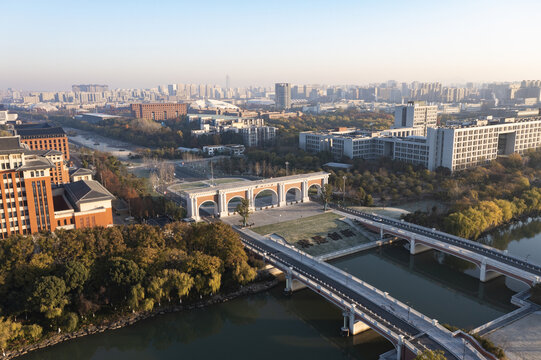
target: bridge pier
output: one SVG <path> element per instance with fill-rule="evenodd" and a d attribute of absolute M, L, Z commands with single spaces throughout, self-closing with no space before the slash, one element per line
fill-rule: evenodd
<path fill-rule="evenodd" d="M 344 336 L 356 335 L 362 332 L 366 331 L 371 328 L 362 321 L 356 321 L 355 316 L 355 305 L 352 305 L 351 308 L 345 310 L 341 313 L 344 317 L 344 324 L 341 330 L 341 335 Z"/>
<path fill-rule="evenodd" d="M 346 337 L 350 335 L 350 330 L 348 325 L 350 316 L 349 317 L 349 312 L 344 310 L 342 313 L 343 317 L 343 326 L 340 331 L 341 335 L 341 336 Z"/>
<path fill-rule="evenodd" d="M 398 339 L 397 348 L 397 360 L 402 360 L 403 358 L 403 347 L 404 339 L 403 335 L 400 335 Z"/>
<path fill-rule="evenodd" d="M 412 236 L 410 240 L 410 253 L 411 255 L 415 255 L 431 250 L 432 248 L 428 246 L 421 244 L 417 244 L 414 236 Z"/>
<path fill-rule="evenodd" d="M 503 275 L 499 273 L 494 271 L 487 271 L 486 266 L 487 257 L 483 257 L 480 268 L 480 281 L 482 282 L 486 282 L 491 280 L 500 276 L 502 276 Z"/>
<path fill-rule="evenodd" d="M 293 280 L 292 275 L 292 268 L 289 268 L 286 273 L 285 275 L 286 285 L 285 283 L 285 288 L 283 292 L 285 296 L 291 296 L 292 292 L 292 284 Z"/>

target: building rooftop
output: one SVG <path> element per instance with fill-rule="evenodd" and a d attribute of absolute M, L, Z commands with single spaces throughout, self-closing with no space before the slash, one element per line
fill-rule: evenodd
<path fill-rule="evenodd" d="M 68 183 L 63 185 L 69 197 L 76 203 L 81 203 L 97 201 L 104 200 L 111 200 L 115 198 L 109 191 L 98 182 L 93 180 L 82 180 L 72 183 Z"/>
<path fill-rule="evenodd" d="M 9 152 L 23 152 L 24 150 L 25 149 L 21 147 L 20 141 L 20 137 L 18 136 L 8 136 L 4 137 L 0 137 L 0 152 L 4 153 Z"/>
<path fill-rule="evenodd" d="M 25 149 L 24 152 L 25 154 L 32 155 L 45 156 L 58 155 L 62 155 L 63 153 L 59 151 L 51 149 L 45 150 L 31 150 Z"/>
<path fill-rule="evenodd" d="M 16 170 L 20 171 L 31 170 L 39 170 L 44 169 L 51 168 L 55 167 L 55 165 L 45 157 L 37 157 L 39 158 L 32 159 L 28 159 L 26 160 L 24 165 L 16 169 Z"/>
<path fill-rule="evenodd" d="M 16 134 L 21 136 L 22 138 L 35 136 L 54 135 L 65 136 L 66 134 L 62 127 L 58 127 L 47 123 L 42 123 L 38 124 L 23 124 L 14 126 L 15 132 Z"/>
<path fill-rule="evenodd" d="M 84 168 L 78 168 L 74 170 L 70 170 L 70 173 L 69 171 L 70 176 L 80 176 L 89 175 L 93 175 L 93 173 L 90 169 Z"/>
<path fill-rule="evenodd" d="M 328 175 L 328 173 L 324 171 L 316 172 L 304 174 L 299 174 L 276 178 L 272 178 L 259 180 L 249 181 L 242 181 L 218 185 L 218 186 L 181 191 L 188 195 L 192 194 L 196 194 L 207 191 L 215 191 L 233 189 L 238 187 L 255 186 L 260 186 L 275 183 L 277 180 L 282 182 L 285 181 L 293 181 L 302 179 L 313 176 Z"/>
<path fill-rule="evenodd" d="M 330 168 L 346 169 L 350 169 L 354 166 L 353 165 L 344 163 L 330 162 L 323 164 L 323 166 L 332 167 Z"/>
<path fill-rule="evenodd" d="M 483 127 L 501 125 L 506 125 L 518 123 L 521 123 L 537 121 L 541 121 L 541 116 L 532 116 L 530 117 L 504 118 L 503 117 L 498 119 L 488 120 L 489 121 L 483 120 L 467 120 L 462 124 L 449 125 L 443 126 L 439 128 L 452 129 Z M 485 123 L 479 123 L 479 121 L 486 121 Z"/>

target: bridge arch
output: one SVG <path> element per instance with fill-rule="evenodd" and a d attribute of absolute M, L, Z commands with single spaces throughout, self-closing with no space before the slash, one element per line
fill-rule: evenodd
<path fill-rule="evenodd" d="M 230 214 L 232 214 L 236 212 L 236 210 L 237 206 L 242 202 L 240 201 L 244 199 L 244 197 L 239 195 L 235 195 L 230 198 L 227 203 L 227 212 Z"/>
<path fill-rule="evenodd" d="M 302 199 L 302 192 L 300 188 L 296 187 L 291 187 L 287 190 L 286 195 L 286 202 L 288 203 L 301 201 Z"/>
<path fill-rule="evenodd" d="M 213 200 L 205 200 L 199 205 L 198 209 L 198 213 L 199 217 L 211 216 L 215 216 L 219 214 L 218 204 Z"/>
<path fill-rule="evenodd" d="M 275 206 L 278 206 L 278 196 L 277 191 L 271 188 L 266 188 L 257 192 L 254 196 L 254 204 L 255 208 L 263 208 Z"/>
<path fill-rule="evenodd" d="M 308 195 L 311 196 L 318 196 L 321 194 L 322 190 L 322 189 L 321 185 L 317 183 L 312 183 L 314 184 L 309 185 L 308 190 Z"/>

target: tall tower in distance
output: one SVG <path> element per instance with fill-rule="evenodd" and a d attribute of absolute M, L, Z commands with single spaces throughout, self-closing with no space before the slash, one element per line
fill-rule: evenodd
<path fill-rule="evenodd" d="M 228 75 L 226 75 L 226 90 L 229 90 L 230 88 L 230 76 Z"/>
<path fill-rule="evenodd" d="M 291 108 L 291 85 L 288 83 L 275 83 L 275 103 L 277 109 L 283 110 Z"/>

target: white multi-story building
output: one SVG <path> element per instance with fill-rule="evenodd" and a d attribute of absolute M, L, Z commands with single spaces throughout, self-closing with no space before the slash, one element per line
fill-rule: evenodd
<path fill-rule="evenodd" d="M 426 143 L 426 138 L 418 135 L 422 131 L 418 128 L 404 128 L 379 131 L 361 130 L 353 128 L 339 128 L 339 129 L 323 132 L 301 132 L 299 138 L 300 148 L 309 152 L 331 152 L 335 158 L 347 157 L 352 159 L 359 158 L 370 160 L 374 160 L 382 157 L 387 157 L 405 162 L 427 166 L 428 156 L 428 149 Z"/>
<path fill-rule="evenodd" d="M 3 125 L 7 123 L 5 122 L 12 121 L 16 121 L 18 117 L 18 114 L 9 114 L 7 110 L 1 110 L 0 113 L 0 125 Z"/>
<path fill-rule="evenodd" d="M 395 108 L 395 117 L 394 128 L 409 128 L 413 127 L 422 129 L 423 133 L 422 135 L 426 136 L 428 127 L 437 127 L 437 116 L 438 108 L 436 105 L 428 106 L 423 102 L 411 101 L 407 105 L 397 106 Z"/>
<path fill-rule="evenodd" d="M 523 154 L 526 150 L 541 148 L 541 117 L 530 117 L 526 118 L 506 118 L 485 123 L 464 126 L 444 127 L 428 129 L 427 141 L 430 149 L 428 168 L 434 170 L 439 167 L 446 167 L 453 171 L 460 170 L 486 163 L 501 155 L 508 155 L 514 153 Z"/>
<path fill-rule="evenodd" d="M 419 136 L 420 128 L 409 128 L 393 129 L 376 132 L 345 128 L 323 132 L 301 132 L 299 138 L 300 149 L 310 152 L 331 152 L 335 158 L 347 157 L 352 159 L 359 158 L 370 160 L 386 157 L 396 160 L 424 166 L 431 170 L 435 170 L 440 167 L 445 167 L 452 171 L 461 170 L 486 163 L 502 155 L 507 155 L 515 153 L 521 154 L 530 149 L 541 148 L 541 116 L 535 117 L 491 119 L 469 122 L 462 125 L 443 127 L 429 127 L 427 136 Z"/>

